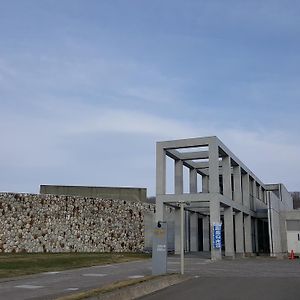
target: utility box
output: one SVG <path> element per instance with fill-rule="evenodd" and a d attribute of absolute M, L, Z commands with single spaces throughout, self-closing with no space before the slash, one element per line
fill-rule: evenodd
<path fill-rule="evenodd" d="M 157 275 L 166 274 L 167 272 L 167 250 L 168 252 L 167 243 L 167 223 L 165 222 L 158 222 L 155 227 L 153 233 L 153 237 L 152 258 L 152 275 Z"/>

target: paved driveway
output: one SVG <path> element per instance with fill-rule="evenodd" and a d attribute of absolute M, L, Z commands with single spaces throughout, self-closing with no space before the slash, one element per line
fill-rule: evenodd
<path fill-rule="evenodd" d="M 250 258 L 231 260 L 224 260 L 217 262 L 211 262 L 207 260 L 203 260 L 199 261 L 195 258 L 186 258 L 186 274 L 192 275 L 193 279 L 183 283 L 165 289 L 148 296 L 141 298 L 141 300 L 158 300 L 168 299 L 177 300 L 181 299 L 190 300 L 196 299 L 207 300 L 245 300 L 249 299 L 280 300 L 300 300 L 300 260 L 279 260 L 271 258 Z M 179 261 L 176 262 L 176 258 L 172 258 L 174 271 L 179 269 Z"/>
<path fill-rule="evenodd" d="M 145 299 L 213 299 L 300 299 L 300 260 L 279 260 L 268 258 L 253 258 L 230 260 L 224 260 L 217 262 L 211 262 L 206 255 L 188 255 L 185 260 L 186 274 L 193 276 L 192 280 L 166 289 L 162 291 L 143 298 Z M 107 265 L 57 272 L 42 273 L 17 279 L 0 280 L 0 300 L 45 299 L 54 299 L 59 296 L 100 287 L 115 281 L 142 277 L 151 274 L 151 259 L 133 262 Z M 180 270 L 179 256 L 170 256 L 168 260 L 168 271 L 174 273 Z"/>

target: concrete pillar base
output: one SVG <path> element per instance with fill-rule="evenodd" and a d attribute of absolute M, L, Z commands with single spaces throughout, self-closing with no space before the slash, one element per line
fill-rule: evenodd
<path fill-rule="evenodd" d="M 228 259 L 235 259 L 235 253 L 226 253 L 225 251 L 225 258 Z"/>
<path fill-rule="evenodd" d="M 245 253 L 236 253 L 235 256 L 237 258 L 245 258 Z"/>
<path fill-rule="evenodd" d="M 222 256 L 220 255 L 221 256 L 217 255 L 214 255 L 211 259 L 211 261 L 217 261 L 222 260 Z"/>
<path fill-rule="evenodd" d="M 234 260 L 236 258 L 235 254 L 230 254 L 232 255 L 225 255 L 224 259 L 229 260 Z"/>
<path fill-rule="evenodd" d="M 256 257 L 257 256 L 256 253 L 250 252 L 246 252 L 245 255 L 245 257 Z"/>

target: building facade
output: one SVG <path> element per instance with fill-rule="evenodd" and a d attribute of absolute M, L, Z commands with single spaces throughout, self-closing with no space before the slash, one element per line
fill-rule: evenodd
<path fill-rule="evenodd" d="M 223 255 L 231 257 L 250 255 L 257 253 L 269 253 L 274 256 L 286 255 L 287 249 L 286 218 L 287 212 L 293 209 L 291 196 L 286 189 L 283 184 L 265 184 L 242 162 L 216 137 L 212 136 L 161 142 L 157 142 L 156 149 L 156 212 L 155 221 L 167 221 L 172 236 L 175 253 L 180 251 L 180 207 L 182 203 L 185 207 L 185 251 L 210 251 L 212 260 L 221 259 Z M 174 193 L 166 193 L 167 171 L 167 158 L 173 160 L 174 166 Z M 184 167 L 189 171 L 189 191 L 184 193 Z M 216 228 L 220 228 L 220 224 L 222 229 L 217 238 Z M 172 243 L 168 243 L 169 248 L 172 247 Z"/>

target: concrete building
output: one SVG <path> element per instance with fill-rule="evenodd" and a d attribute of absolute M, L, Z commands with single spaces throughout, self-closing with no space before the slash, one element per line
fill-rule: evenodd
<path fill-rule="evenodd" d="M 253 255 L 255 253 L 269 253 L 274 256 L 286 255 L 287 251 L 286 217 L 293 208 L 291 196 L 282 184 L 265 184 L 222 143 L 216 136 L 157 142 L 156 149 L 156 210 L 155 221 L 170 221 L 170 215 L 173 215 L 174 226 L 169 226 L 172 232 L 173 242 L 175 253 L 180 252 L 180 227 L 179 206 L 182 201 L 185 206 L 185 251 L 210 251 L 212 260 L 221 259 L 223 255 L 233 258 L 237 256 Z M 167 171 L 166 164 L 168 158 L 172 159 L 174 164 L 174 193 L 166 193 Z M 188 170 L 189 191 L 184 193 L 184 167 Z M 223 224 L 221 232 L 217 232 L 219 224 Z M 222 236 L 222 243 L 217 235 Z"/>
<path fill-rule="evenodd" d="M 113 187 L 79 186 L 52 185 L 40 185 L 40 194 L 62 195 L 73 196 L 92 197 L 96 197 L 108 199 L 116 199 L 130 201 L 136 201 L 147 202 L 147 188 L 123 187 Z"/>

